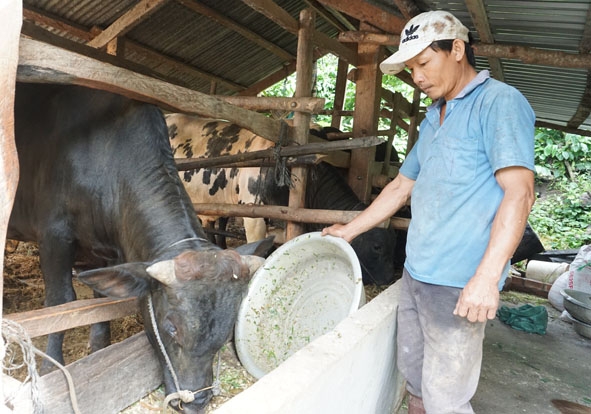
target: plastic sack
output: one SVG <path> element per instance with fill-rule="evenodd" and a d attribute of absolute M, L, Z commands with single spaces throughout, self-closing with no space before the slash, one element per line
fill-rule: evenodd
<path fill-rule="evenodd" d="M 587 293 L 591 293 L 591 245 L 583 245 L 580 249 L 570 266 L 567 287 L 570 289 L 582 291 Z"/>
<path fill-rule="evenodd" d="M 551 287 L 548 293 L 548 299 L 551 305 L 558 310 L 562 312 L 565 309 L 563 304 L 564 298 L 561 293 L 562 290 L 568 288 L 569 272 L 570 271 L 566 271 L 559 276 L 554 282 Z"/>

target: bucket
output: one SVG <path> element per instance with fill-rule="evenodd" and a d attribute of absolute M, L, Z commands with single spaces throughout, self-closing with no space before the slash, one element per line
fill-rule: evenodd
<path fill-rule="evenodd" d="M 365 299 L 360 264 L 352 247 L 343 239 L 330 236 L 321 236 L 320 231 L 301 235 L 287 242 L 274 252 L 257 271 L 250 282 L 247 296 L 241 303 L 235 330 L 235 343 L 239 360 L 249 373 L 258 379 L 278 366 L 291 355 L 316 338 L 330 331 L 341 321 L 365 303 Z"/>
<path fill-rule="evenodd" d="M 533 279 L 546 283 L 552 284 L 557 278 L 569 269 L 569 264 L 565 263 L 559 263 L 543 261 L 530 260 L 527 265 L 526 272 L 526 278 Z"/>

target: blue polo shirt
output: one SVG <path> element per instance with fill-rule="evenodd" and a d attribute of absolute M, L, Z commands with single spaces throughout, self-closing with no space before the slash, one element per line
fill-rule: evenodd
<path fill-rule="evenodd" d="M 413 278 L 423 282 L 460 288 L 464 286 L 473 275 L 482 258 L 488 244 L 493 220 L 504 194 L 493 174 L 504 167 L 521 166 L 534 171 L 534 128 L 535 114 L 524 96 L 513 87 L 490 78 L 488 71 L 481 71 L 454 99 L 448 102 L 443 125 L 439 124 L 442 99 L 429 107 L 425 118 L 421 124 L 419 139 L 404 161 L 400 171 L 405 176 L 416 181 L 412 193 L 412 218 L 408 231 L 405 267 Z M 498 287 L 503 286 L 509 267 L 508 261 Z"/>

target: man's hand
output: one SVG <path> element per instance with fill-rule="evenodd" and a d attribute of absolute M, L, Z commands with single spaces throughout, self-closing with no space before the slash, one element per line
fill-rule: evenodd
<path fill-rule="evenodd" d="M 471 322 L 484 322 L 488 319 L 492 320 L 496 317 L 496 313 L 499 303 L 499 293 L 497 284 L 488 278 L 476 275 L 471 278 L 462 291 L 455 308 L 453 314 L 458 316 L 465 317 Z"/>
<path fill-rule="evenodd" d="M 345 225 L 336 223 L 330 226 L 322 229 L 322 236 L 331 235 L 337 237 L 343 238 L 344 239 L 348 242 L 350 243 L 352 241 L 347 237 L 349 237 L 347 233 L 345 231 Z"/>

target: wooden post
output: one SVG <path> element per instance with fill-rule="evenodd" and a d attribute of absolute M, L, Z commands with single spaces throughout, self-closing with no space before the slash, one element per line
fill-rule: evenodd
<path fill-rule="evenodd" d="M 379 64 L 383 58 L 383 49 L 379 44 L 365 43 L 358 43 L 358 57 L 355 110 L 353 128 L 354 137 L 376 134 L 377 126 L 382 74 L 379 69 Z M 363 202 L 369 202 L 371 187 L 371 165 L 375 158 L 375 148 L 353 150 L 351 154 L 351 164 L 348 176 L 349 185 Z M 372 27 L 363 21 L 360 26 L 360 30 L 372 31 Z"/>
<path fill-rule="evenodd" d="M 340 112 L 343 108 L 345 100 L 348 66 L 349 66 L 348 62 L 344 61 L 343 59 L 339 59 L 338 64 L 336 81 L 335 88 L 335 93 L 333 105 L 333 112 L 331 120 L 331 126 L 340 129 L 341 121 L 342 115 L 341 117 Z"/>
<path fill-rule="evenodd" d="M 19 173 L 19 166 L 14 137 L 14 103 L 16 74 L 18 62 L 19 39 L 22 22 L 22 2 L 18 0 L 6 0 L 0 2 L 0 253 L 0 270 L 3 271 L 5 245 L 8 223 L 15 196 Z M 4 339 L 0 339 L 0 359 L 4 361 L 5 351 Z M 3 282 L 0 286 L 0 313 L 2 308 Z M 4 388 L 0 380 L 0 396 L 4 401 Z"/>
<path fill-rule="evenodd" d="M 298 33 L 297 65 L 297 74 L 295 98 L 310 97 L 312 92 L 313 64 L 313 46 L 312 39 L 315 28 L 315 15 L 313 11 L 309 9 L 303 9 L 300 14 L 300 27 Z M 289 207 L 296 208 L 305 206 L 305 193 L 307 177 L 307 171 L 306 167 L 294 167 L 292 170 L 292 178 L 294 186 L 290 191 L 289 202 Z M 311 114 L 297 111 L 294 115 L 294 122 L 295 134 L 294 141 L 298 144 L 306 144 L 308 141 L 308 134 L 310 126 Z M 298 223 L 288 222 L 286 229 L 286 237 L 289 240 L 303 233 L 303 226 Z"/>
<path fill-rule="evenodd" d="M 419 88 L 415 88 L 413 96 L 412 111 L 410 118 L 410 124 L 408 130 L 408 138 L 407 145 L 406 154 L 408 154 L 416 142 L 418 138 L 418 127 L 421 121 L 420 110 L 420 100 L 421 92 Z"/>

